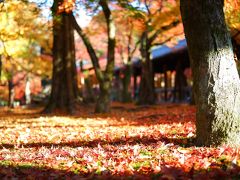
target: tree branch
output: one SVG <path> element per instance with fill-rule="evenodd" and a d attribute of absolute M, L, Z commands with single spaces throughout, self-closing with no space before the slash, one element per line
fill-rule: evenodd
<path fill-rule="evenodd" d="M 87 49 L 89 55 L 91 59 L 93 66 L 95 70 L 96 75 L 99 81 L 102 81 L 103 79 L 103 74 L 100 68 L 100 67 L 99 63 L 98 58 L 94 49 L 90 41 L 83 31 L 81 27 L 78 24 L 74 16 L 72 14 L 71 16 L 73 27 L 77 32 L 82 39 Z"/>
<path fill-rule="evenodd" d="M 162 45 L 166 43 L 176 36 L 179 35 L 183 34 L 183 32 L 180 33 L 172 35 L 174 36 L 169 37 L 163 41 L 159 43 L 154 43 L 152 44 L 153 46 Z"/>
<path fill-rule="evenodd" d="M 154 40 L 158 37 L 158 35 L 165 31 L 166 31 L 176 26 L 180 23 L 180 19 L 179 21 L 178 19 L 174 21 L 170 24 L 162 27 L 155 32 L 149 39 L 149 43 L 152 44 Z"/>
<path fill-rule="evenodd" d="M 102 7 L 105 18 L 107 23 L 108 37 L 108 45 L 107 60 L 107 64 L 105 72 L 108 77 L 108 75 L 110 76 L 114 69 L 115 50 L 115 36 L 116 29 L 111 12 L 111 10 L 109 8 L 108 4 L 106 0 L 100 0 L 99 3 L 100 6 Z M 110 78 L 111 80 L 111 77 Z"/>

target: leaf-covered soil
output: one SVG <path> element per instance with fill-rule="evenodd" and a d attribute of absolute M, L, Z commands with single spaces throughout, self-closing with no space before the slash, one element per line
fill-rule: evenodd
<path fill-rule="evenodd" d="M 121 104 L 114 104 L 111 114 L 94 114 L 92 106 L 79 107 L 75 116 L 68 116 L 58 113 L 54 115 L 43 115 L 38 113 L 41 109 L 35 109 L 29 110 L 20 108 L 12 110 L 5 108 L 0 108 L 0 179 L 75 179 L 185 179 L 240 179 L 240 166 L 239 149 L 225 146 L 215 148 L 211 147 L 198 147 L 194 146 L 195 127 L 195 107 L 187 105 L 180 105 L 136 106 L 129 104 L 125 105 Z"/>

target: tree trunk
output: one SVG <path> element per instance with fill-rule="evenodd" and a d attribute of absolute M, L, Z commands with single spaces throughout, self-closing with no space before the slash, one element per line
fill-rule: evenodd
<path fill-rule="evenodd" d="M 65 12 L 58 14 L 57 12 L 60 1 L 55 0 L 52 8 L 53 14 L 53 32 L 54 36 L 53 49 L 53 67 L 52 88 L 51 95 L 48 104 L 45 109 L 45 112 L 50 112 L 56 109 L 69 113 L 73 113 L 75 104 L 78 96 L 77 79 L 76 72 L 75 55 L 74 34 L 70 16 L 71 16 L 71 12 L 66 14 Z"/>
<path fill-rule="evenodd" d="M 107 63 L 105 71 L 102 71 L 99 64 L 98 58 L 92 45 L 88 38 L 84 33 L 81 28 L 77 23 L 76 20 L 73 15 L 71 17 L 74 24 L 74 27 L 78 33 L 81 37 L 86 47 L 94 67 L 95 73 L 100 85 L 100 94 L 98 99 L 97 102 L 95 110 L 96 110 L 96 113 L 102 113 L 109 112 L 110 110 L 110 98 L 111 84 L 113 77 L 114 68 L 115 52 L 115 34 L 116 28 L 114 23 L 112 14 L 110 9 L 108 6 L 108 1 L 106 0 L 99 0 L 99 4 L 102 8 L 106 20 L 107 28 L 108 41 L 107 58 Z M 105 89 L 108 88 L 110 89 Z"/>
<path fill-rule="evenodd" d="M 122 80 L 122 86 L 123 84 L 122 93 L 122 102 L 125 103 L 131 102 L 132 100 L 131 96 L 131 92 L 129 92 L 129 88 L 131 81 L 131 64 L 129 63 L 125 65 L 124 74 L 124 76 Z"/>
<path fill-rule="evenodd" d="M 2 67 L 2 55 L 0 55 L 0 81 L 1 79 Z"/>
<path fill-rule="evenodd" d="M 143 37 L 141 45 L 141 55 L 142 61 L 141 80 L 140 84 L 139 97 L 138 104 L 141 105 L 151 105 L 155 103 L 154 89 L 153 72 L 152 63 L 150 59 L 150 47 L 151 47 L 148 42 L 148 39 L 146 31 L 144 36 L 143 34 Z"/>
<path fill-rule="evenodd" d="M 87 74 L 87 77 L 85 77 L 84 82 L 86 90 L 86 96 L 82 98 L 84 98 L 84 102 L 89 103 L 94 103 L 96 101 L 94 91 L 93 93 L 93 88 L 91 80 L 91 76 L 90 78 Z"/>
<path fill-rule="evenodd" d="M 186 92 L 185 90 L 187 86 L 187 82 L 186 77 L 184 74 L 184 70 L 181 65 L 182 63 L 182 61 L 180 60 L 178 60 L 176 67 L 175 86 L 174 84 L 174 100 L 172 101 L 177 102 L 183 102 L 181 101 L 185 100 L 186 96 Z"/>
<path fill-rule="evenodd" d="M 193 73 L 194 86 L 193 89 L 197 108 L 196 121 L 196 141 L 198 145 L 218 145 L 223 144 L 236 145 L 240 145 L 240 82 L 236 67 L 234 60 L 233 51 L 230 37 L 225 22 L 223 8 L 223 0 L 196 0 L 192 1 L 186 0 L 181 0 L 181 10 L 185 33 L 188 45 Z"/>
<path fill-rule="evenodd" d="M 12 77 L 8 80 L 8 107 L 13 108 L 14 107 L 14 103 L 15 93 L 14 86 L 13 82 Z"/>
<path fill-rule="evenodd" d="M 100 93 L 98 98 L 97 101 L 95 109 L 96 114 L 97 113 L 105 113 L 110 112 L 110 101 L 111 101 L 110 97 L 111 85 L 111 81 L 104 81 L 100 83 Z"/>
<path fill-rule="evenodd" d="M 110 95 L 112 87 L 112 82 L 114 69 L 115 53 L 115 47 L 116 29 L 115 24 L 113 18 L 113 16 L 109 7 L 108 6 L 108 1 L 104 0 L 100 0 L 99 3 L 101 5 L 107 24 L 108 40 L 107 59 L 107 65 L 104 74 L 103 82 L 100 82 L 100 93 L 96 106 L 96 113 L 101 113 L 110 112 L 110 105 L 111 99 Z M 104 108 L 99 108 L 102 107 Z"/>

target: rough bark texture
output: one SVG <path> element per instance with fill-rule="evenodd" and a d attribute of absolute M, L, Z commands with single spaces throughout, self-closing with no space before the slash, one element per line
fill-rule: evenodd
<path fill-rule="evenodd" d="M 185 33 L 187 40 L 193 73 L 194 83 L 194 94 L 197 108 L 196 123 L 196 127 L 197 145 L 218 145 L 223 144 L 236 145 L 240 145 L 240 82 L 236 67 L 234 60 L 233 51 L 229 34 L 226 27 L 223 10 L 223 0 L 181 0 L 181 10 Z"/>
<path fill-rule="evenodd" d="M 74 34 L 71 19 L 71 12 L 69 13 L 61 12 L 63 13 L 57 13 L 59 3 L 61 3 L 61 0 L 55 0 L 52 8 L 53 16 L 53 32 L 54 36 L 53 49 L 53 70 L 52 85 L 52 89 L 50 99 L 45 109 L 45 112 L 50 112 L 56 109 L 67 112 L 72 113 L 74 110 L 74 106 L 76 102 L 78 95 L 77 80 L 75 59 L 75 55 Z"/>
<path fill-rule="evenodd" d="M 142 105 L 151 105 L 155 103 L 154 88 L 154 83 L 153 72 L 152 63 L 150 59 L 150 52 L 151 44 L 149 41 L 147 32 L 145 32 L 142 37 L 141 48 L 141 57 L 142 63 L 141 78 L 139 94 L 139 98 L 137 104 Z"/>

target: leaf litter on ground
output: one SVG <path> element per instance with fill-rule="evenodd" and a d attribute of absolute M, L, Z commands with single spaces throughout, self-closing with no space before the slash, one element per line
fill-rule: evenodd
<path fill-rule="evenodd" d="M 92 106 L 79 107 L 77 113 L 73 116 L 68 116 L 61 114 L 46 116 L 39 114 L 40 109 L 31 109 L 31 110 L 19 108 L 12 110 L 3 107 L 0 116 L 0 178 L 56 179 L 63 178 L 80 179 L 78 178 L 93 179 L 187 179 L 195 179 L 240 178 L 240 167 L 239 148 L 232 148 L 227 146 L 215 147 L 198 147 L 194 146 L 195 129 L 195 107 L 187 105 L 165 105 L 138 107 L 131 104 L 126 104 L 113 103 L 112 113 L 106 114 L 94 114 Z"/>

